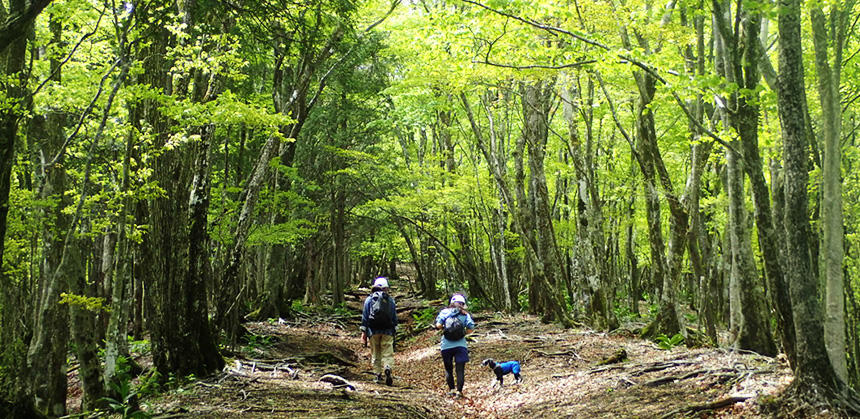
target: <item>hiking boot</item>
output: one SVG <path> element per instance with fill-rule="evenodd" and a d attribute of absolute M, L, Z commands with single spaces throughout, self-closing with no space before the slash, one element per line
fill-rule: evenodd
<path fill-rule="evenodd" d="M 392 386 L 393 382 L 392 374 L 391 372 L 391 368 L 388 366 L 386 366 L 384 371 L 385 377 L 385 384 L 389 386 Z"/>
<path fill-rule="evenodd" d="M 463 398 L 464 396 L 462 391 L 456 391 L 455 396 L 458 398 Z"/>
<path fill-rule="evenodd" d="M 457 395 L 457 391 L 454 389 L 450 389 L 446 394 L 449 396 L 455 396 Z"/>

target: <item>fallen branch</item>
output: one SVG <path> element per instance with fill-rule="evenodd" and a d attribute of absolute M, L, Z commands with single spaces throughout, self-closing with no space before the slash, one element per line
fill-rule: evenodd
<path fill-rule="evenodd" d="M 250 367 L 252 375 L 258 370 L 265 371 L 272 371 L 272 376 L 276 375 L 278 371 L 285 371 L 293 380 L 298 379 L 299 374 L 298 370 L 291 368 L 287 363 L 278 362 L 274 364 L 255 360 L 251 360 L 244 362 L 236 359 L 234 371 L 239 372 L 246 367 Z"/>
<path fill-rule="evenodd" d="M 731 396 L 713 402 L 685 407 L 674 410 L 661 417 L 661 419 L 666 419 L 678 416 L 679 415 L 683 416 L 703 411 L 717 410 L 749 399 L 752 396 Z"/>
<path fill-rule="evenodd" d="M 328 383 L 332 384 L 334 388 L 345 388 L 349 390 L 355 391 L 355 386 L 347 380 L 342 377 L 332 374 L 326 374 L 319 379 L 319 381 Z"/>
<path fill-rule="evenodd" d="M 724 368 L 719 369 L 702 369 L 690 372 L 682 376 L 665 376 L 642 384 L 643 386 L 652 387 L 671 382 L 680 381 L 699 376 L 704 374 L 711 375 L 717 378 L 723 378 L 727 377 L 729 378 L 736 377 L 737 375 L 735 370 Z M 720 374 L 720 372 L 729 372 L 729 374 Z M 746 373 L 741 376 L 747 375 Z"/>
<path fill-rule="evenodd" d="M 676 376 L 666 376 L 660 378 L 643 383 L 642 386 L 649 387 L 655 387 L 664 384 L 672 383 L 676 381 L 680 380 L 680 378 Z"/>
<path fill-rule="evenodd" d="M 641 375 L 645 373 L 659 371 L 675 367 L 694 364 L 694 362 L 684 361 L 671 361 L 667 362 L 657 362 L 650 364 L 639 370 L 631 372 L 631 375 L 636 376 Z"/>
<path fill-rule="evenodd" d="M 558 352 L 547 352 L 536 349 L 531 349 L 531 351 L 535 352 L 545 357 L 568 356 L 572 356 L 578 359 L 582 359 L 575 351 L 571 350 L 564 351 Z"/>
<path fill-rule="evenodd" d="M 588 371 L 588 374 L 593 374 L 601 372 L 614 370 L 617 369 L 625 369 L 625 366 L 619 365 L 607 365 L 609 366 L 605 366 L 592 369 Z"/>

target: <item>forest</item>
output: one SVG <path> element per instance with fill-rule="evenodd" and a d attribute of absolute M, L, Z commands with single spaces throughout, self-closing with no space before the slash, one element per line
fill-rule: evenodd
<path fill-rule="evenodd" d="M 358 343 L 360 305 L 375 277 L 388 276 L 408 324 L 397 333 L 398 347 L 418 351 L 438 345 L 429 323 L 455 291 L 464 294 L 480 329 L 471 344 L 477 354 L 492 354 L 492 339 L 522 343 L 525 371 L 563 360 L 587 374 L 605 374 L 594 366 L 621 346 L 646 358 L 655 347 L 699 354 L 731 354 L 785 367 L 785 383 L 758 401 L 762 415 L 850 417 L 860 410 L 860 170 L 860 138 L 860 6 L 846 0 L 10 0 L 0 5 L 0 417 L 154 416 L 140 400 L 171 395 L 197 381 L 200 392 L 235 381 L 251 350 L 268 348 L 296 378 L 303 361 L 285 345 L 314 337 L 310 318 L 344 342 L 343 354 L 315 358 L 312 365 L 343 364 L 337 375 L 361 383 L 368 364 Z M 447 412 L 391 407 L 425 395 L 416 378 L 381 416 L 494 416 L 479 394 Z M 694 411 L 603 411 L 604 417 L 682 415 Z M 280 417 L 336 415 L 310 407 L 303 411 L 282 410 Z M 243 417 L 241 413 L 183 410 L 169 414 Z M 615 393 L 640 388 L 637 376 L 627 374 Z M 521 407 L 513 412 L 553 418 L 552 410 Z M 468 380 L 490 379 L 476 364 Z M 439 369 L 437 387 L 443 382 L 438 356 L 426 367 Z M 548 381 L 578 378 L 546 372 Z M 398 349 L 398 364 L 413 357 Z"/>

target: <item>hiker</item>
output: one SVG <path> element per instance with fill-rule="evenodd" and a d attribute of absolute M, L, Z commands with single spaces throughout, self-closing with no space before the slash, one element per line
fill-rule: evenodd
<path fill-rule="evenodd" d="M 387 278 L 379 277 L 374 280 L 370 295 L 364 301 L 361 326 L 361 340 L 366 347 L 370 340 L 371 360 L 376 383 L 382 382 L 384 373 L 385 384 L 390 386 L 393 384 L 392 369 L 394 362 L 394 340 L 397 323 L 395 300 L 388 294 L 389 286 Z"/>
<path fill-rule="evenodd" d="M 443 330 L 441 341 L 441 353 L 446 375 L 446 380 L 449 390 L 448 394 L 463 397 L 463 392 L 465 365 L 469 360 L 469 355 L 465 336 L 473 331 L 475 327 L 474 321 L 466 310 L 466 298 L 461 294 L 455 294 L 451 297 L 449 307 L 441 311 L 437 317 L 435 323 L 435 328 Z M 455 387 L 454 370 L 456 370 L 456 391 Z"/>

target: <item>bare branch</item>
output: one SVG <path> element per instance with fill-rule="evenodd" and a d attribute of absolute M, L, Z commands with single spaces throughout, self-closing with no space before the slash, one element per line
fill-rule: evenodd
<path fill-rule="evenodd" d="M 101 13 L 92 31 L 85 34 L 81 38 L 63 60 L 59 64 L 55 70 L 41 83 L 30 94 L 30 96 L 35 96 L 47 83 L 53 79 L 56 75 L 71 58 L 84 41 L 95 34 L 98 30 L 103 17 L 104 17 L 106 10 L 102 9 Z"/>
<path fill-rule="evenodd" d="M 538 64 L 521 66 L 517 65 L 504 64 L 491 62 L 487 59 L 483 61 L 472 60 L 472 63 L 484 64 L 496 67 L 507 68 L 519 70 L 538 69 L 558 69 L 573 68 L 595 63 L 598 61 L 594 60 L 588 60 L 562 65 L 542 65 Z"/>

